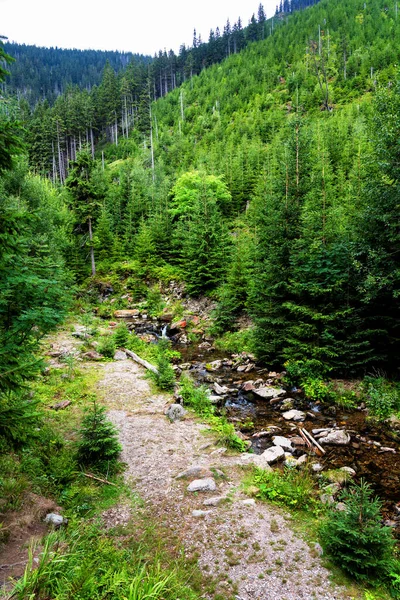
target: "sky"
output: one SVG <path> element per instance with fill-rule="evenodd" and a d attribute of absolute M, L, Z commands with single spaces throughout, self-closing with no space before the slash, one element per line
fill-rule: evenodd
<path fill-rule="evenodd" d="M 109 0 L 105 2 L 98 0 L 9 0 L 0 0 L 0 35 L 6 36 L 9 40 L 30 45 L 69 48 L 115 50 L 154 55 L 158 50 L 172 49 L 177 53 L 181 44 L 192 45 L 194 27 L 201 34 L 203 41 L 207 41 L 210 29 L 219 26 L 221 33 L 228 17 L 232 25 L 240 16 L 245 27 L 253 12 L 257 14 L 259 0 L 155 0 Z M 264 0 L 263 5 L 268 17 L 274 13 L 277 0 Z"/>

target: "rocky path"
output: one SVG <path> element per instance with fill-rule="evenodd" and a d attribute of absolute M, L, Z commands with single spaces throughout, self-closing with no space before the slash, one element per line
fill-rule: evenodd
<path fill-rule="evenodd" d="M 189 416 L 181 421 L 170 423 L 163 413 L 170 400 L 168 396 L 153 393 L 141 367 L 128 360 L 99 364 L 104 373 L 99 384 L 99 391 L 108 407 L 110 418 L 118 428 L 123 449 L 123 460 L 127 463 L 126 476 L 127 482 L 142 498 L 155 520 L 163 529 L 171 532 L 171 539 L 180 541 L 188 556 L 197 556 L 200 568 L 216 581 L 215 592 L 228 599 L 234 597 L 238 600 L 294 600 L 299 598 L 325 600 L 352 598 L 344 588 L 334 588 L 329 581 L 329 571 L 323 567 L 313 539 L 305 541 L 296 536 L 290 528 L 290 518 L 275 508 L 246 497 L 240 489 L 244 471 L 240 456 L 230 456 L 214 444 L 212 435 L 205 426 Z M 209 491 L 189 491 L 188 487 L 197 487 L 197 480 L 207 480 Z M 213 598 L 213 594 L 206 592 L 204 598 Z M 118 509 L 113 509 L 113 515 L 119 515 Z"/>

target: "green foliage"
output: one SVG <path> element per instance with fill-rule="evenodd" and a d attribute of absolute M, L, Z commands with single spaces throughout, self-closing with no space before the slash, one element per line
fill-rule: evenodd
<path fill-rule="evenodd" d="M 106 596 L 112 600 L 123 598 L 130 600 L 173 600 L 180 597 L 192 600 L 196 597 L 186 584 L 180 581 L 175 570 L 162 568 L 157 560 L 149 564 L 141 550 L 131 546 L 120 546 L 104 534 L 97 523 L 91 523 L 84 525 L 70 525 L 67 531 L 50 533 L 45 540 L 37 566 L 34 561 L 35 547 L 30 548 L 28 564 L 24 574 L 14 587 L 12 594 L 18 600 L 49 597 L 59 600 L 73 596 L 85 600 L 91 600 Z"/>
<path fill-rule="evenodd" d="M 149 288 L 147 292 L 146 299 L 146 309 L 150 315 L 155 317 L 159 316 L 163 309 L 165 305 L 165 303 L 162 296 L 161 291 L 159 286 L 154 286 Z"/>
<path fill-rule="evenodd" d="M 382 525 L 380 509 L 382 505 L 379 499 L 373 497 L 372 489 L 365 481 L 361 481 L 360 485 L 354 485 L 342 493 L 341 499 L 345 504 L 347 510 L 331 512 L 321 529 L 321 540 L 334 561 L 349 574 L 359 580 L 370 581 L 374 578 L 383 578 L 389 570 L 394 546 L 394 540 L 391 528 Z"/>
<path fill-rule="evenodd" d="M 130 336 L 129 331 L 125 323 L 121 322 L 116 328 L 115 330 L 114 337 L 115 346 L 118 348 L 126 346 Z"/>
<path fill-rule="evenodd" d="M 364 399 L 371 416 L 375 417 L 379 420 L 384 420 L 394 414 L 400 412 L 400 387 L 398 383 L 389 381 L 382 377 L 373 377 L 369 376 L 364 378 L 363 383 L 364 394 Z"/>
<path fill-rule="evenodd" d="M 95 399 L 92 406 L 88 409 L 82 421 L 80 432 L 80 438 L 77 456 L 78 462 L 83 465 L 88 465 L 97 469 L 102 472 L 106 473 L 115 471 L 118 466 L 117 462 L 122 448 L 118 440 L 118 432 L 112 423 L 107 420 L 105 407 L 99 406 Z"/>
<path fill-rule="evenodd" d="M 161 390 L 169 391 L 173 391 L 175 383 L 175 373 L 170 364 L 167 353 L 169 348 L 169 341 L 164 339 L 160 339 L 158 343 L 157 354 L 157 361 L 156 365 L 157 367 L 158 373 L 155 377 L 156 382 L 158 386 Z"/>
<path fill-rule="evenodd" d="M 284 471 L 277 470 L 269 471 L 265 471 L 259 468 L 255 468 L 251 481 L 259 490 L 257 497 L 296 510 L 310 510 L 317 513 L 320 510 L 315 483 L 309 473 L 303 471 L 301 472 L 295 469 L 285 468 Z"/>
<path fill-rule="evenodd" d="M 116 350 L 117 345 L 116 342 L 116 338 L 112 335 L 104 335 L 101 339 L 98 349 L 99 353 L 108 358 L 113 358 Z"/>
<path fill-rule="evenodd" d="M 38 400 L 33 400 L 25 396 L 27 395 L 20 392 L 9 392 L 0 394 L 0 440 L 13 447 L 22 445 L 32 438 L 38 436 L 37 428 L 41 421 L 42 414 L 38 407 Z"/>

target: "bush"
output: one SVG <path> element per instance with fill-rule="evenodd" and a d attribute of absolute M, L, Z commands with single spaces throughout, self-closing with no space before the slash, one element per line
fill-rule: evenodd
<path fill-rule="evenodd" d="M 106 417 L 106 409 L 98 405 L 94 400 L 93 404 L 83 419 L 80 431 L 81 438 L 77 454 L 78 462 L 82 465 L 89 465 L 103 472 L 111 472 L 116 470 L 118 458 L 122 449 L 118 439 L 118 432 L 114 426 Z"/>
<path fill-rule="evenodd" d="M 127 343 L 129 339 L 129 332 L 125 323 L 120 323 L 117 327 L 115 331 L 114 339 L 116 347 L 118 348 L 122 347 L 126 347 Z"/>
<path fill-rule="evenodd" d="M 107 358 L 113 358 L 116 350 L 116 345 L 115 341 L 114 336 L 108 335 L 103 337 L 98 348 L 99 353 L 106 357 Z"/>
<path fill-rule="evenodd" d="M 157 365 L 158 374 L 154 377 L 158 386 L 161 390 L 170 391 L 174 390 L 175 380 L 175 373 L 170 364 L 167 353 L 168 352 L 169 344 L 168 340 L 161 339 L 158 344 Z"/>
<path fill-rule="evenodd" d="M 394 541 L 391 528 L 381 525 L 381 503 L 378 498 L 373 498 L 370 485 L 362 480 L 359 486 L 354 484 L 351 488 L 342 492 L 341 499 L 347 508 L 343 511 L 331 512 L 327 520 L 323 525 L 320 532 L 322 543 L 334 561 L 352 576 L 359 580 L 368 581 L 372 578 L 381 578 L 387 574 L 390 568 L 394 546 Z"/>
<path fill-rule="evenodd" d="M 0 439 L 3 438 L 3 442 L 2 446 L 12 445 L 13 447 L 25 444 L 30 438 L 38 436 L 37 428 L 41 414 L 37 407 L 38 401 L 29 399 L 20 392 L 10 392 L 0 394 Z"/>
<path fill-rule="evenodd" d="M 304 361 L 300 360 L 288 360 L 285 364 L 286 373 L 285 382 L 289 385 L 298 385 L 304 392 L 305 396 L 309 399 L 326 401 L 331 399 L 333 394 L 333 389 L 332 384 L 325 382 L 329 370 L 324 364 L 317 360 L 313 359 Z"/>
<path fill-rule="evenodd" d="M 384 420 L 394 413 L 400 411 L 400 390 L 399 385 L 391 382 L 382 377 L 364 377 L 363 386 L 365 393 L 365 401 L 370 414 L 380 420 Z"/>

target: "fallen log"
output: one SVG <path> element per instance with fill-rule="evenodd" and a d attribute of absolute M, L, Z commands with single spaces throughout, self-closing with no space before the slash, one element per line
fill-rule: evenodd
<path fill-rule="evenodd" d="M 310 441 L 319 451 L 323 455 L 327 454 L 326 453 L 326 452 L 321 446 L 306 429 L 303 427 L 302 429 L 303 433 L 307 436 Z"/>
<path fill-rule="evenodd" d="M 116 487 L 118 487 L 117 485 L 107 480 L 100 478 L 89 473 L 87 473 L 83 472 L 83 475 L 88 478 L 98 481 L 102 483 Z"/>
<path fill-rule="evenodd" d="M 158 375 L 158 371 L 154 365 L 143 359 L 133 352 L 127 349 L 124 349 L 125 353 L 133 360 L 142 366 L 151 371 L 157 375 Z"/>

